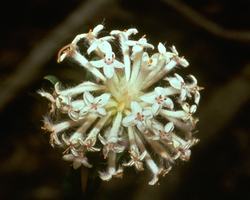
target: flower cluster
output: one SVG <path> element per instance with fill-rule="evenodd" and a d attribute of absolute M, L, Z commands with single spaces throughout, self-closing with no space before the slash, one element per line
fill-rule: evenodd
<path fill-rule="evenodd" d="M 159 176 L 163 176 L 169 172 L 177 159 L 185 161 L 189 160 L 191 152 L 189 148 L 198 142 L 192 135 L 198 119 L 193 116 L 196 111 L 200 98 L 199 92 L 202 88 L 198 86 L 196 78 L 191 74 L 185 79 L 174 71 L 180 68 L 186 68 L 189 64 L 187 60 L 179 55 L 175 47 L 166 48 L 162 43 L 158 44 L 156 52 L 151 55 L 146 50 L 153 50 L 154 46 L 147 41 L 146 37 L 142 36 L 139 40 L 133 40 L 129 38 L 139 32 L 134 28 L 122 31 L 113 29 L 108 36 L 101 36 L 104 25 L 98 25 L 87 33 L 77 35 L 71 43 L 60 50 L 58 54 L 58 63 L 70 58 L 92 74 L 92 79 L 85 81 L 74 87 L 64 89 L 61 84 L 56 83 L 53 93 L 39 91 L 40 95 L 48 99 L 51 107 L 49 117 L 45 117 L 43 127 L 50 135 L 50 144 L 64 149 L 63 154 L 63 159 L 72 162 L 75 169 L 81 166 L 90 167 L 94 165 L 89 158 L 89 154 L 102 155 L 100 159 L 106 161 L 106 168 L 99 171 L 100 178 L 107 181 L 114 177 L 122 177 L 124 168 L 134 166 L 136 170 L 141 171 L 146 167 L 152 172 L 152 178 L 148 184 L 152 185 L 158 182 Z M 79 47 L 83 40 L 87 44 L 84 49 Z M 56 120 L 54 116 L 55 112 L 60 114 L 61 118 Z"/>

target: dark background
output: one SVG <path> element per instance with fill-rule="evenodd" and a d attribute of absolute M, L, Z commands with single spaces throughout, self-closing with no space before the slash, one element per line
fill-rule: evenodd
<path fill-rule="evenodd" d="M 1 3 L 0 74 L 0 199 L 82 199 L 80 171 L 73 171 L 69 165 L 61 160 L 61 153 L 51 148 L 49 144 L 47 135 L 42 134 L 40 128 L 42 124 L 42 117 L 47 111 L 47 102 L 36 94 L 37 89 L 52 87 L 43 77 L 52 73 L 65 83 L 79 83 L 84 75 L 80 68 L 70 64 L 56 64 L 56 52 L 63 46 L 71 41 L 76 34 L 84 32 L 100 23 L 104 23 L 107 31 L 135 27 L 139 30 L 140 35 L 146 34 L 151 44 L 157 45 L 160 40 L 168 45 L 176 45 L 181 54 L 185 56 L 192 65 L 184 73 L 192 73 L 197 77 L 200 85 L 205 87 L 202 96 L 198 114 L 200 121 L 198 125 L 200 143 L 193 148 L 191 160 L 186 163 L 181 162 L 164 178 L 160 179 L 160 184 L 153 187 L 147 185 L 150 176 L 146 172 L 137 173 L 133 170 L 126 170 L 124 178 L 101 183 L 97 179 L 89 189 L 89 195 L 97 199 L 191 199 L 250 199 L 250 125 L 250 100 L 250 33 L 250 1 L 246 0 L 233 1 L 229 0 L 183 0 L 173 3 L 173 0 L 141 0 L 95 1 L 86 2 L 78 0 L 26 0 L 18 1 L 9 0 Z M 76 12 L 81 13 L 80 17 L 76 16 L 72 23 L 67 21 Z"/>

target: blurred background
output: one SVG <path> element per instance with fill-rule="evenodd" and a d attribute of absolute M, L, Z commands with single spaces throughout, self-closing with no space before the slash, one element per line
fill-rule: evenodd
<path fill-rule="evenodd" d="M 42 118 L 48 111 L 47 102 L 35 93 L 40 88 L 52 88 L 51 84 L 42 78 L 47 75 L 54 75 L 65 83 L 76 84 L 80 82 L 84 76 L 84 71 L 78 67 L 69 63 L 56 64 L 56 54 L 60 48 L 71 41 L 76 34 L 86 32 L 101 22 L 106 26 L 106 31 L 136 27 L 140 35 L 147 34 L 150 43 L 157 45 L 160 40 L 170 46 L 174 44 L 182 55 L 186 57 L 191 64 L 188 69 L 180 70 L 180 73 L 187 74 L 192 73 L 197 77 L 199 84 L 206 88 L 202 92 L 202 100 L 197 114 L 200 120 L 197 126 L 200 143 L 192 148 L 191 160 L 187 163 L 179 162 L 168 175 L 160 180 L 160 184 L 153 187 L 146 185 L 150 177 L 146 172 L 138 173 L 133 170 L 127 170 L 123 179 L 114 179 L 109 182 L 101 182 L 97 179 L 88 189 L 90 195 L 87 199 L 153 199 L 157 200 L 164 199 L 250 199 L 250 102 L 250 1 L 246 0 L 143 0 L 97 0 L 93 1 L 67 0 L 30 0 L 14 1 L 10 0 L 1 3 L 0 74 L 0 199 L 83 199 L 80 170 L 73 171 L 69 164 L 61 160 L 61 153 L 49 145 L 47 136 L 41 133 Z"/>

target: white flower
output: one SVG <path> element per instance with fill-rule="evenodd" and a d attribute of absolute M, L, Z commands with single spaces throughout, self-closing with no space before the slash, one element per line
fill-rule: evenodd
<path fill-rule="evenodd" d="M 131 101 L 131 110 L 132 110 L 130 115 L 126 116 L 123 120 L 123 125 L 126 126 L 132 126 L 136 125 L 140 130 L 144 129 L 146 125 L 146 120 L 150 118 L 151 118 L 151 111 L 149 110 L 143 110 L 141 106 L 138 102 L 133 101 L 132 103 Z"/>
<path fill-rule="evenodd" d="M 158 44 L 158 49 L 159 53 L 163 56 L 166 61 L 167 62 L 171 61 L 169 60 L 172 59 L 175 55 L 175 54 L 171 52 L 166 51 L 166 50 L 165 46 L 161 43 Z"/>
<path fill-rule="evenodd" d="M 113 168 L 109 168 L 106 172 L 99 172 L 99 174 L 100 178 L 104 181 L 108 181 L 111 180 L 112 176 L 113 177 L 121 178 L 123 174 L 123 170 L 122 168 L 118 168 L 117 170 Z"/>
<path fill-rule="evenodd" d="M 94 67 L 99 68 L 103 68 L 104 73 L 105 75 L 108 79 L 112 78 L 115 72 L 114 68 L 124 68 L 124 64 L 120 62 L 115 59 L 115 54 L 113 53 L 111 45 L 107 42 L 103 42 L 98 46 L 100 50 L 104 53 L 104 58 L 100 59 L 102 60 L 92 61 L 90 62 Z"/>
<path fill-rule="evenodd" d="M 175 54 L 174 58 L 178 64 L 179 64 L 184 67 L 187 67 L 189 64 L 187 60 L 183 57 L 179 57 L 179 55 L 178 51 L 177 51 L 175 46 L 172 46 L 171 49 L 174 54 Z"/>
<path fill-rule="evenodd" d="M 111 95 L 107 93 L 102 94 L 102 95 L 95 98 L 88 92 L 85 92 L 83 96 L 84 100 L 86 106 L 82 109 L 80 111 L 80 115 L 83 115 L 89 112 L 101 114 L 99 115 L 106 115 L 106 111 L 105 108 L 103 108 L 108 102 Z"/>
<path fill-rule="evenodd" d="M 106 36 L 108 37 L 102 37 L 104 38 L 97 39 L 94 41 L 92 43 L 88 49 L 87 48 L 87 53 L 90 54 L 94 51 L 96 50 L 96 51 L 100 50 L 101 52 L 105 54 L 108 51 L 112 51 L 112 48 L 108 41 L 110 41 L 114 39 L 114 37 L 110 36 Z"/>
<path fill-rule="evenodd" d="M 133 34 L 134 35 L 138 33 L 138 30 L 134 28 L 130 28 L 130 29 L 123 31 L 118 30 L 114 30 L 109 33 L 112 35 L 120 35 L 124 37 L 124 39 L 128 40 L 129 36 Z"/>
<path fill-rule="evenodd" d="M 168 122 L 164 127 L 157 123 L 158 124 L 153 124 L 153 130 L 156 135 L 152 136 L 151 135 L 151 139 L 156 140 L 161 140 L 166 141 L 171 143 L 172 137 L 172 133 L 174 129 L 174 123 L 172 122 Z"/>
<path fill-rule="evenodd" d="M 189 75 L 189 76 L 192 81 L 191 83 L 187 84 L 186 84 L 184 80 L 181 76 L 176 73 L 175 72 L 175 77 L 168 77 L 164 80 L 168 80 L 171 86 L 176 89 L 180 91 L 180 99 L 181 101 L 185 101 L 187 97 L 191 98 L 193 93 L 194 95 L 194 99 L 197 106 L 200 100 L 200 95 L 199 91 L 203 89 L 203 88 L 198 86 L 197 84 L 197 80 L 196 79 L 193 75 Z"/>
<path fill-rule="evenodd" d="M 104 139 L 101 135 L 98 135 L 99 140 L 100 140 L 104 147 L 103 148 L 103 152 L 104 158 L 107 158 L 109 152 L 111 151 L 116 153 L 120 153 L 124 151 L 125 150 L 125 146 L 122 145 L 117 142 L 119 141 L 113 141 L 111 137 L 111 140 L 107 139 L 109 140 Z"/>
<path fill-rule="evenodd" d="M 156 87 L 153 93 L 149 95 L 147 95 L 147 94 L 140 97 L 140 99 L 147 103 L 152 104 L 152 113 L 155 115 L 157 115 L 162 107 L 166 107 L 170 109 L 173 109 L 174 105 L 172 100 L 168 97 L 168 91 L 164 88 L 160 87 Z"/>
<path fill-rule="evenodd" d="M 100 24 L 98 25 L 95 27 L 94 27 L 93 31 L 91 28 L 88 33 L 85 33 L 77 35 L 74 39 L 71 44 L 73 44 L 75 46 L 77 45 L 77 41 L 78 43 L 82 38 L 86 38 L 89 41 L 93 41 L 95 38 L 96 40 L 96 38 L 100 32 L 101 31 L 103 30 L 104 26 Z"/>
<path fill-rule="evenodd" d="M 190 147 L 191 147 L 196 144 L 199 140 L 195 138 L 188 140 L 189 141 L 184 140 L 178 136 L 174 134 L 173 135 L 173 148 L 174 146 L 176 155 L 175 154 L 174 159 L 176 159 L 180 157 L 182 161 L 188 161 L 190 159 L 191 153 Z"/>
<path fill-rule="evenodd" d="M 130 150 L 130 154 L 131 160 L 128 162 L 123 164 L 123 166 L 130 167 L 134 165 L 137 170 L 140 171 L 144 170 L 143 164 L 142 160 L 143 161 L 147 153 L 145 150 L 141 155 L 138 151 L 138 149 L 132 149 L 134 150 Z"/>
<path fill-rule="evenodd" d="M 57 82 L 52 93 L 41 90 L 39 94 L 49 100 L 51 106 L 50 117 L 45 117 L 43 129 L 50 133 L 50 145 L 63 149 L 63 159 L 72 162 L 74 169 L 82 166 L 91 167 L 87 159 L 92 159 L 91 153 L 102 158 L 90 162 L 98 168 L 99 176 L 103 181 L 108 181 L 114 177 L 122 177 L 124 167 L 133 167 L 140 172 L 147 168 L 152 174 L 152 180 L 148 183 L 152 185 L 156 184 L 161 176 L 165 176 L 171 169 L 177 159 L 187 161 L 191 154 L 190 147 L 197 143 L 197 139 L 193 137 L 194 128 L 198 119 L 194 117 L 200 98 L 199 92 L 202 88 L 198 86 L 196 78 L 191 74 L 186 84 L 180 75 L 172 73 L 173 69 L 178 70 L 177 65 L 187 67 L 189 64 L 184 57 L 180 57 L 174 46 L 168 50 L 162 43 L 158 43 L 158 50 L 152 54 L 146 51 L 155 47 L 148 42 L 145 36 L 138 39 L 129 38 L 138 33 L 137 29 L 131 28 L 123 31 L 113 30 L 110 34 L 98 36 L 103 29 L 103 25 L 97 25 L 93 30 L 76 36 L 72 42 L 61 49 L 58 54 L 58 63 L 69 57 L 93 76 L 87 76 L 92 82 L 87 80 L 73 87 L 63 89 Z M 82 39 L 87 43 L 87 47 L 82 49 L 79 45 Z"/>
<path fill-rule="evenodd" d="M 186 121 L 190 120 L 192 124 L 195 124 L 196 123 L 196 119 L 192 117 L 194 116 L 191 116 L 196 112 L 197 108 L 197 105 L 194 104 L 190 106 L 188 103 L 184 103 L 182 106 L 183 109 L 186 114 L 182 119 Z"/>
<path fill-rule="evenodd" d="M 63 156 L 64 161 L 65 160 L 73 163 L 73 168 L 76 169 L 80 167 L 82 165 L 88 168 L 91 168 L 92 166 L 92 165 L 88 163 L 88 161 L 87 157 L 86 157 L 82 154 L 78 155 L 80 156 L 75 156 L 72 154 L 67 154 Z"/>
<path fill-rule="evenodd" d="M 132 50 L 133 54 L 131 56 L 133 60 L 135 56 L 135 54 L 136 54 L 143 51 L 144 48 L 149 48 L 154 49 L 154 46 L 153 45 L 148 43 L 146 38 L 143 37 L 137 41 L 129 40 L 125 43 L 128 45 L 133 47 Z"/>
<path fill-rule="evenodd" d="M 104 58 L 100 60 L 95 61 L 91 61 L 90 63 L 97 68 L 103 68 L 104 73 L 105 75 L 108 79 L 112 78 L 115 72 L 115 69 L 113 68 L 117 68 L 119 69 L 124 68 L 124 64 L 120 62 L 115 59 L 115 55 L 112 51 L 110 54 L 106 54 Z"/>

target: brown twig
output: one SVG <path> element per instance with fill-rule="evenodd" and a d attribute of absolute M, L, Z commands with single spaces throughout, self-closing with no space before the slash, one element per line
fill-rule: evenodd
<path fill-rule="evenodd" d="M 163 0 L 164 2 L 177 11 L 186 18 L 190 20 L 192 23 L 201 28 L 212 34 L 222 38 L 241 42 L 250 42 L 250 31 L 249 31 L 227 30 L 219 25 L 203 16 L 193 9 L 184 3 L 178 0 Z"/>
<path fill-rule="evenodd" d="M 101 8 L 106 4 L 111 2 L 111 0 L 97 0 L 93 1 L 89 0 L 78 6 L 78 7 L 66 20 L 59 25 L 46 37 L 38 44 L 34 48 L 29 54 L 20 64 L 17 68 L 16 72 L 8 78 L 2 82 L 1 86 L 0 101 L 0 111 L 10 101 L 24 88 L 31 82 L 36 78 L 36 76 L 44 65 L 49 61 L 54 54 L 62 45 L 66 38 L 70 36 L 73 32 L 79 29 L 86 21 L 90 19 L 98 13 L 97 11 Z"/>
<path fill-rule="evenodd" d="M 81 167 L 81 184 L 82 192 L 85 193 L 86 193 L 87 188 L 88 174 L 88 169 L 84 167 Z"/>

